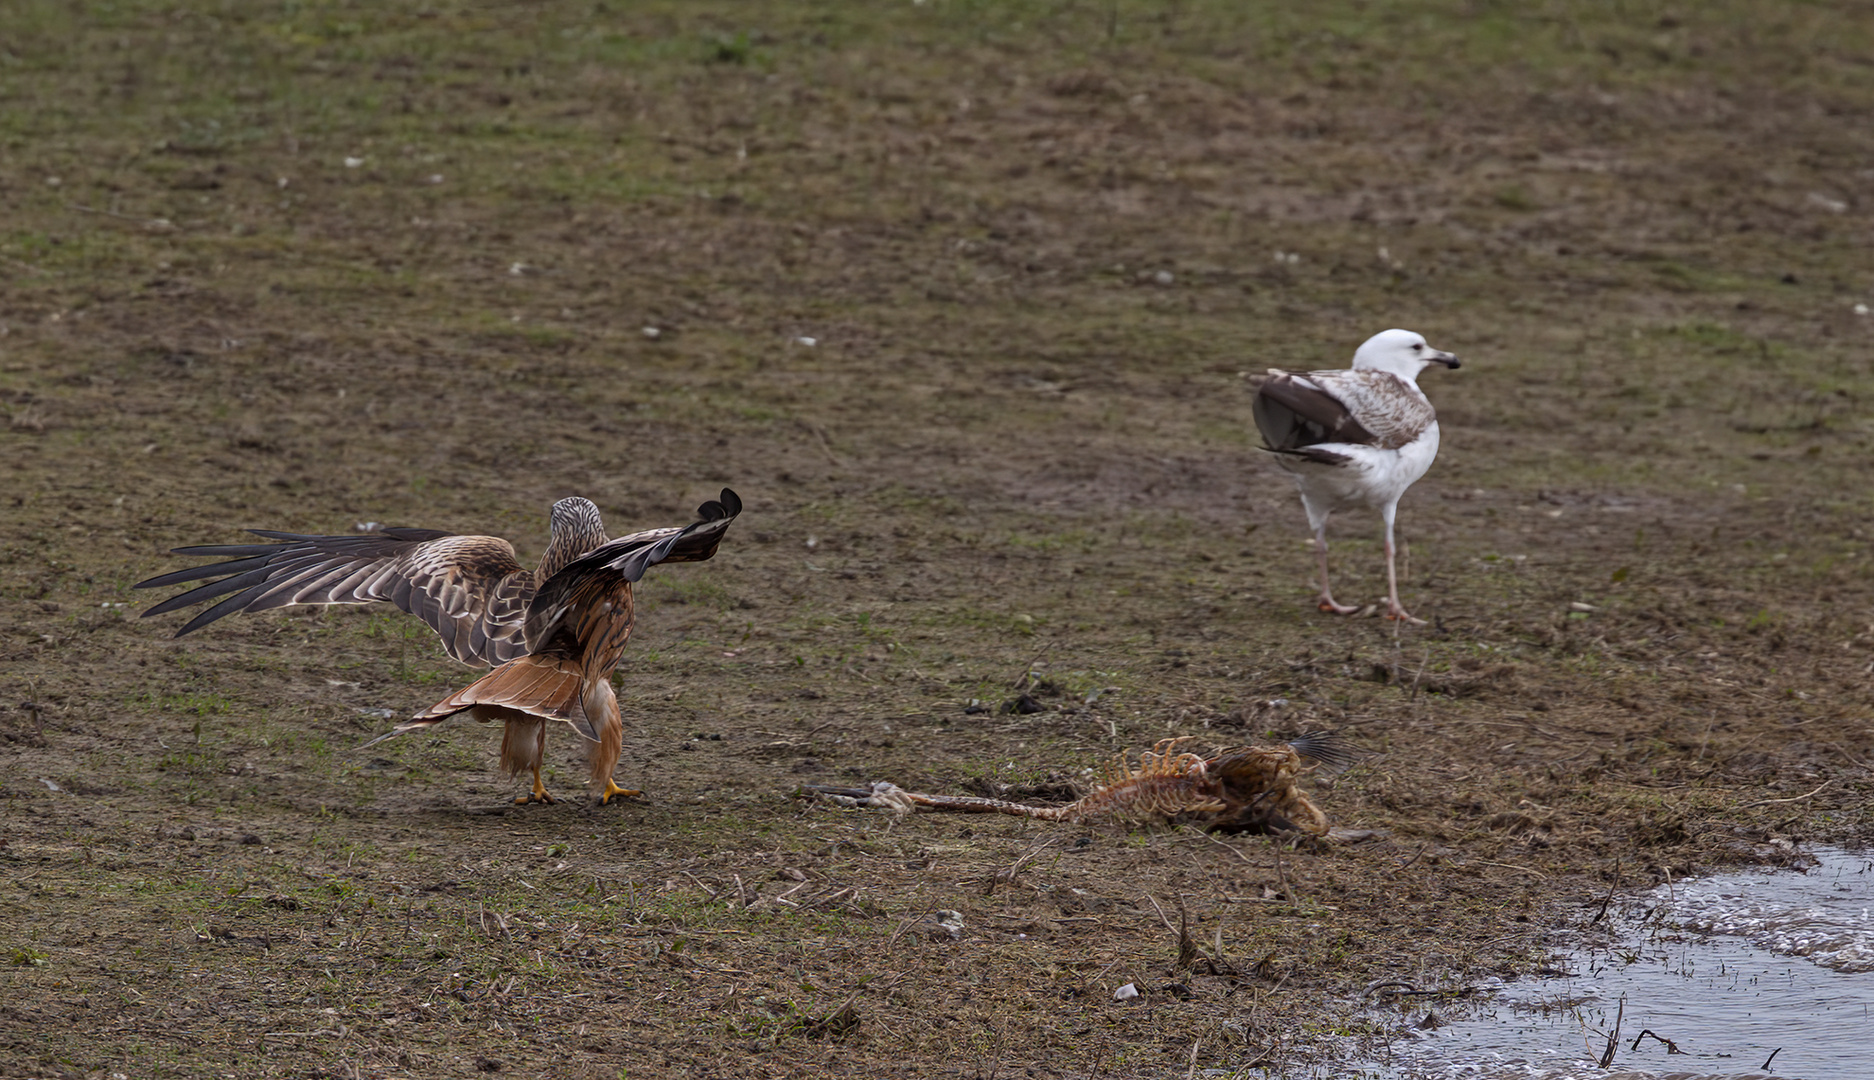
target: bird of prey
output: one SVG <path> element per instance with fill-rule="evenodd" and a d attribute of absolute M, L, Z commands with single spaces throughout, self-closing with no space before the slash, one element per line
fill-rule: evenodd
<path fill-rule="evenodd" d="M 1397 503 L 1406 490 L 1430 468 L 1439 447 L 1439 430 L 1434 409 L 1417 384 L 1418 375 L 1431 366 L 1460 367 L 1457 356 L 1430 347 L 1419 333 L 1391 328 L 1370 338 L 1356 351 L 1351 369 L 1292 373 L 1272 369 L 1255 394 L 1253 414 L 1266 446 L 1298 487 L 1314 537 L 1320 575 L 1319 609 L 1352 615 L 1359 607 L 1336 603 L 1329 587 L 1325 528 L 1332 511 L 1360 504 L 1379 511 L 1383 519 L 1389 595 L 1386 618 L 1423 624 L 1400 604 L 1396 579 L 1394 525 Z"/>
<path fill-rule="evenodd" d="M 492 672 L 367 744 L 439 723 L 456 714 L 505 725 L 500 764 L 512 777 L 531 770 L 533 790 L 515 803 L 554 802 L 540 776 L 548 720 L 568 722 L 587 740 L 591 777 L 601 803 L 640 793 L 617 786 L 611 775 L 622 752 L 622 722 L 610 680 L 634 623 L 632 585 L 656 563 L 702 561 L 711 558 L 742 504 L 733 491 L 698 507 L 697 522 L 607 539 L 597 507 L 585 498 L 564 498 L 551 509 L 551 539 L 538 568 L 528 571 L 505 539 L 405 528 L 384 528 L 361 535 L 318 536 L 250 529 L 273 543 L 183 547 L 174 553 L 227 559 L 153 577 L 134 587 L 153 588 L 214 579 L 145 610 L 145 618 L 225 597 L 181 627 L 179 637 L 233 612 L 268 610 L 293 604 L 359 604 L 386 600 L 436 629 L 448 654 L 465 664 L 493 667 Z"/>

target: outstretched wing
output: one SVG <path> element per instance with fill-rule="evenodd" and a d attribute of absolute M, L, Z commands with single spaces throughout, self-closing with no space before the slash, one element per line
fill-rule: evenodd
<path fill-rule="evenodd" d="M 361 604 L 384 600 L 420 618 L 437 631 L 448 654 L 464 663 L 493 666 L 526 652 L 521 635 L 526 611 L 536 587 L 533 575 L 518 564 L 511 544 L 497 537 L 458 535 L 433 530 L 390 528 L 363 535 L 317 536 L 261 530 L 249 530 L 276 543 L 175 548 L 175 554 L 218 557 L 228 560 L 195 566 L 142 581 L 135 588 L 156 588 L 209 579 L 216 579 L 150 607 L 143 617 L 162 614 L 225 597 L 183 625 L 176 636 L 184 635 L 228 614 L 268 610 L 294 604 Z"/>
<path fill-rule="evenodd" d="M 719 498 L 702 504 L 697 511 L 699 520 L 689 525 L 645 531 L 613 539 L 572 562 L 542 584 L 527 609 L 524 636 L 530 653 L 542 650 L 570 625 L 576 629 L 583 621 L 582 610 L 592 602 L 606 603 L 621 583 L 636 583 L 650 566 L 663 562 L 703 561 L 712 557 L 731 522 L 742 511 L 741 501 L 732 490 L 724 488 Z"/>
<path fill-rule="evenodd" d="M 1389 372 L 1361 369 L 1295 373 L 1273 371 L 1258 390 L 1253 407 L 1254 419 L 1270 450 L 1291 454 L 1322 443 L 1347 443 L 1395 450 L 1414 440 L 1435 421 L 1435 411 L 1425 399 Z"/>

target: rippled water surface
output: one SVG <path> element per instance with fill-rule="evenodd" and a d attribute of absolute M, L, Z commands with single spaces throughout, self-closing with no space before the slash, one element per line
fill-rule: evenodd
<path fill-rule="evenodd" d="M 1805 871 L 1754 870 L 1664 887 L 1608 913 L 1617 920 L 1614 938 L 1575 935 L 1553 966 L 1565 974 L 1492 985 L 1477 1006 L 1414 1003 L 1408 998 L 1390 1016 L 1404 1019 L 1387 1048 L 1342 1075 L 1394 1080 L 1441 1077 L 1738 1077 L 1767 1075 L 1804 1080 L 1869 1080 L 1874 1069 L 1874 854 L 1819 848 L 1816 865 Z M 1620 1033 L 1611 1069 L 1598 1066 L 1617 1021 Z"/>

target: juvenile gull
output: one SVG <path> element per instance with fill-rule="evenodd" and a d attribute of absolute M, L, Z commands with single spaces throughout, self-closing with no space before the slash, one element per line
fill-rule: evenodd
<path fill-rule="evenodd" d="M 1428 470 L 1439 448 L 1439 429 L 1434 409 L 1415 381 L 1429 366 L 1459 367 L 1457 356 L 1431 348 L 1419 333 L 1391 328 L 1370 338 L 1356 351 L 1351 369 L 1292 373 L 1273 369 L 1257 391 L 1252 412 L 1267 447 L 1297 486 L 1313 533 L 1320 572 L 1320 610 L 1352 615 L 1359 607 L 1336 603 L 1329 587 L 1325 527 L 1332 511 L 1360 504 L 1378 510 L 1384 521 L 1389 596 L 1387 618 L 1423 624 L 1402 608 L 1396 580 L 1394 525 L 1397 503 L 1405 491 Z"/>

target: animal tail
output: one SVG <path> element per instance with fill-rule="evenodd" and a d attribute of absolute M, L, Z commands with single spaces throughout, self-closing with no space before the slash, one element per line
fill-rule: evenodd
<path fill-rule="evenodd" d="M 1323 767 L 1331 774 L 1343 772 L 1352 766 L 1362 754 L 1337 733 L 1328 731 L 1310 731 L 1302 734 L 1287 744 L 1299 755 Z"/>
<path fill-rule="evenodd" d="M 400 734 L 431 727 L 459 713 L 486 706 L 489 720 L 506 710 L 544 719 L 571 723 L 585 738 L 596 743 L 600 737 L 583 704 L 584 681 L 580 664 L 574 659 L 532 653 L 508 661 L 466 688 L 446 698 L 366 744 L 361 749 Z"/>

